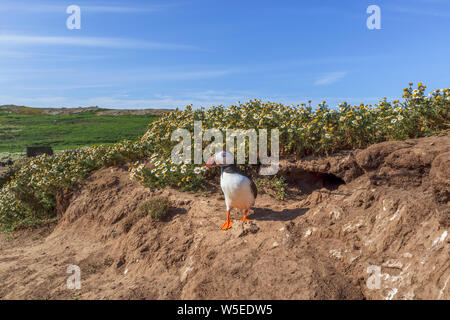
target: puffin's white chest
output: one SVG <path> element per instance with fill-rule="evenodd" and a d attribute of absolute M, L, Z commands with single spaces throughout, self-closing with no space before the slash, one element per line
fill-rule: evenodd
<path fill-rule="evenodd" d="M 225 198 L 227 209 L 235 208 L 242 209 L 249 209 L 254 203 L 255 199 L 252 192 L 251 187 L 251 181 L 246 177 L 240 174 L 223 172 L 221 176 L 221 187 L 223 191 Z"/>

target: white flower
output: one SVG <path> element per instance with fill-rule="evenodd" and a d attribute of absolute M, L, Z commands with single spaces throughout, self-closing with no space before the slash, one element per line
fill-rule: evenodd
<path fill-rule="evenodd" d="M 197 174 L 201 173 L 202 171 L 200 167 L 196 167 L 194 170 L 194 173 Z"/>

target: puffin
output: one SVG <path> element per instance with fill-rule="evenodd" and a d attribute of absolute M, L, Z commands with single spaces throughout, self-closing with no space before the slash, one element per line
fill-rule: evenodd
<path fill-rule="evenodd" d="M 207 161 L 206 166 L 211 168 L 218 166 L 221 168 L 221 174 L 220 183 L 225 199 L 227 214 L 227 218 L 225 223 L 220 229 L 225 230 L 232 228 L 232 222 L 230 219 L 230 213 L 233 208 L 244 210 L 244 215 L 241 221 L 251 221 L 247 216 L 248 211 L 254 204 L 257 194 L 257 188 L 254 182 L 248 177 L 242 174 L 234 163 L 234 156 L 229 152 L 222 151 L 215 154 Z"/>

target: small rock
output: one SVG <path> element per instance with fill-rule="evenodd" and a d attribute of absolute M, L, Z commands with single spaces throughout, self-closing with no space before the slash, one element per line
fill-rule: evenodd
<path fill-rule="evenodd" d="M 110 234 L 112 238 L 117 238 L 119 235 L 119 233 L 113 230 L 112 232 L 111 230 L 111 234 Z"/>
<path fill-rule="evenodd" d="M 175 200 L 175 204 L 178 206 L 183 206 L 187 205 L 191 203 L 191 200 L 190 199 L 186 199 L 182 200 L 184 199 L 176 201 Z"/>
<path fill-rule="evenodd" d="M 279 243 L 275 241 L 274 243 L 273 241 L 272 247 L 274 248 L 279 246 Z"/>
<path fill-rule="evenodd" d="M 403 266 L 403 264 L 399 261 L 392 260 L 388 260 L 382 264 L 382 266 L 390 268 L 399 269 L 401 270 Z"/>
<path fill-rule="evenodd" d="M 334 207 L 330 212 L 329 215 L 331 219 L 339 220 L 343 214 L 343 212 L 342 208 L 338 207 Z"/>
<path fill-rule="evenodd" d="M 330 256 L 338 259 L 342 259 L 343 258 L 342 254 L 340 250 L 336 250 L 332 249 L 333 250 L 329 250 Z"/>
<path fill-rule="evenodd" d="M 232 231 L 235 236 L 237 237 L 241 237 L 245 236 L 250 233 L 255 233 L 259 231 L 259 227 L 257 226 L 255 222 L 251 221 L 247 222 L 238 221 L 234 223 L 233 224 Z"/>
<path fill-rule="evenodd" d="M 412 254 L 408 252 L 407 252 L 403 254 L 403 257 L 408 258 L 412 258 Z"/>

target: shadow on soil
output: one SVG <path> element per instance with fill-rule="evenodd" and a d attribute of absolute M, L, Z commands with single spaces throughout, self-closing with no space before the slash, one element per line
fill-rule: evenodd
<path fill-rule="evenodd" d="M 274 211 L 269 209 L 261 208 L 255 208 L 253 214 L 248 216 L 249 219 L 259 220 L 272 221 L 289 221 L 301 216 L 307 212 L 310 208 L 301 208 L 289 209 L 285 209 L 281 211 Z"/>

